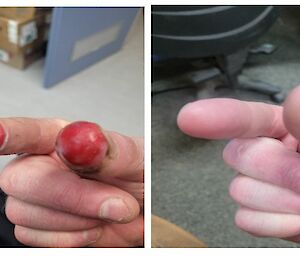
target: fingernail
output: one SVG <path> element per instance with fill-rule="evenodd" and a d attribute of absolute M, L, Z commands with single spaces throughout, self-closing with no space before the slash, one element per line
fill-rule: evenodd
<path fill-rule="evenodd" d="M 87 244 L 87 245 L 97 242 L 101 235 L 101 232 L 98 228 L 97 230 L 87 231 L 86 231 L 84 236 L 85 236 Z"/>
<path fill-rule="evenodd" d="M 7 135 L 5 131 L 3 126 L 0 124 L 0 150 L 2 150 L 4 148 L 7 141 L 6 138 L 7 140 Z"/>
<path fill-rule="evenodd" d="M 129 209 L 125 202 L 122 199 L 118 198 L 110 198 L 102 203 L 99 214 L 99 218 L 104 219 L 113 222 L 120 222 L 126 220 L 130 215 Z"/>

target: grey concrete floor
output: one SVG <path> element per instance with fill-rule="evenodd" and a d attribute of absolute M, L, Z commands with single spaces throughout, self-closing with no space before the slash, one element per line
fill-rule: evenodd
<path fill-rule="evenodd" d="M 44 60 L 38 61 L 24 71 L 20 71 L 0 63 L 0 117 L 24 116 L 27 117 L 58 117 L 72 121 L 81 120 L 86 120 L 96 122 L 106 129 L 117 131 L 126 135 L 139 136 L 143 136 L 144 126 L 144 45 L 143 18 L 141 14 L 134 24 L 121 50 L 113 55 L 91 66 L 70 78 L 58 84 L 49 90 L 42 87 Z M 4 166 L 11 157 L 0 157 L 0 168 Z"/>
<path fill-rule="evenodd" d="M 217 141 L 194 139 L 184 135 L 178 129 L 176 125 L 176 116 L 181 107 L 188 102 L 196 100 L 200 96 L 205 95 L 199 85 L 200 90 L 186 89 L 159 94 L 153 97 L 152 102 L 152 213 L 163 217 L 191 232 L 205 242 L 210 247 L 298 247 L 298 244 L 271 238 L 257 238 L 239 230 L 234 224 L 234 214 L 237 207 L 228 194 L 228 186 L 231 180 L 235 175 L 234 171 L 223 164 L 222 157 L 222 151 L 227 141 Z M 283 18 L 279 19 L 269 32 L 256 43 L 269 42 L 276 44 L 279 49 L 271 55 L 257 55 L 250 58 L 244 72 L 251 77 L 263 80 L 280 86 L 287 92 L 300 82 L 300 23 L 299 14 L 300 8 L 293 9 L 283 12 Z M 216 93 L 207 97 L 221 96 L 226 97 L 235 97 L 241 99 L 270 102 L 268 97 L 256 93 L 243 91 L 227 92 Z"/>

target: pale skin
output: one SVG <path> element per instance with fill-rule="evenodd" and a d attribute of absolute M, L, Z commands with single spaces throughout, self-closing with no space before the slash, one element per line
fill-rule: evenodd
<path fill-rule="evenodd" d="M 110 144 L 109 154 L 99 165 L 99 169 L 92 173 L 85 173 L 80 176 L 67 167 L 58 157 L 53 149 L 58 132 L 69 123 L 63 120 L 52 119 L 8 118 L 0 120 L 0 122 L 8 134 L 8 140 L 0 151 L 1 154 L 25 153 L 9 163 L 0 174 L 0 187 L 8 195 L 5 212 L 8 218 L 15 226 L 15 237 L 22 243 L 29 246 L 39 247 L 131 247 L 143 245 L 143 211 L 144 185 L 143 181 L 144 159 L 143 139 L 127 137 L 117 133 L 103 130 Z"/>
<path fill-rule="evenodd" d="M 196 138 L 219 139 L 231 139 L 223 151 L 223 160 L 238 173 L 229 186 L 229 194 L 239 206 L 235 216 L 235 222 L 238 227 L 247 232 L 256 236 L 280 238 L 300 243 L 300 156 L 299 152 L 300 130 L 300 87 L 296 87 L 289 95 L 282 107 L 268 104 L 253 102 L 247 102 L 231 99 L 212 99 L 202 100 L 187 104 L 181 110 L 178 116 L 178 126 L 185 133 Z"/>

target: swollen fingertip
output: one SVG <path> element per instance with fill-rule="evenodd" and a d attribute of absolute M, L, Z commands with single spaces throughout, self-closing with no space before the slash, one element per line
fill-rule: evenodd
<path fill-rule="evenodd" d="M 83 121 L 79 121 L 70 124 L 63 128 L 58 135 L 55 148 L 58 155 L 65 164 L 72 169 L 81 172 L 86 172 L 97 171 L 101 163 L 105 157 L 108 153 L 109 149 L 109 144 L 101 128 L 97 124 L 89 122 Z"/>

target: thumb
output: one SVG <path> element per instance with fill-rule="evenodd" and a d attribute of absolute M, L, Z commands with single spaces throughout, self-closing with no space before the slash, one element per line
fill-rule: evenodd
<path fill-rule="evenodd" d="M 300 140 L 300 114 L 299 116 L 300 110 L 300 86 L 298 86 L 290 92 L 283 105 L 283 120 L 285 125 L 287 129 L 293 136 L 299 140 Z"/>

